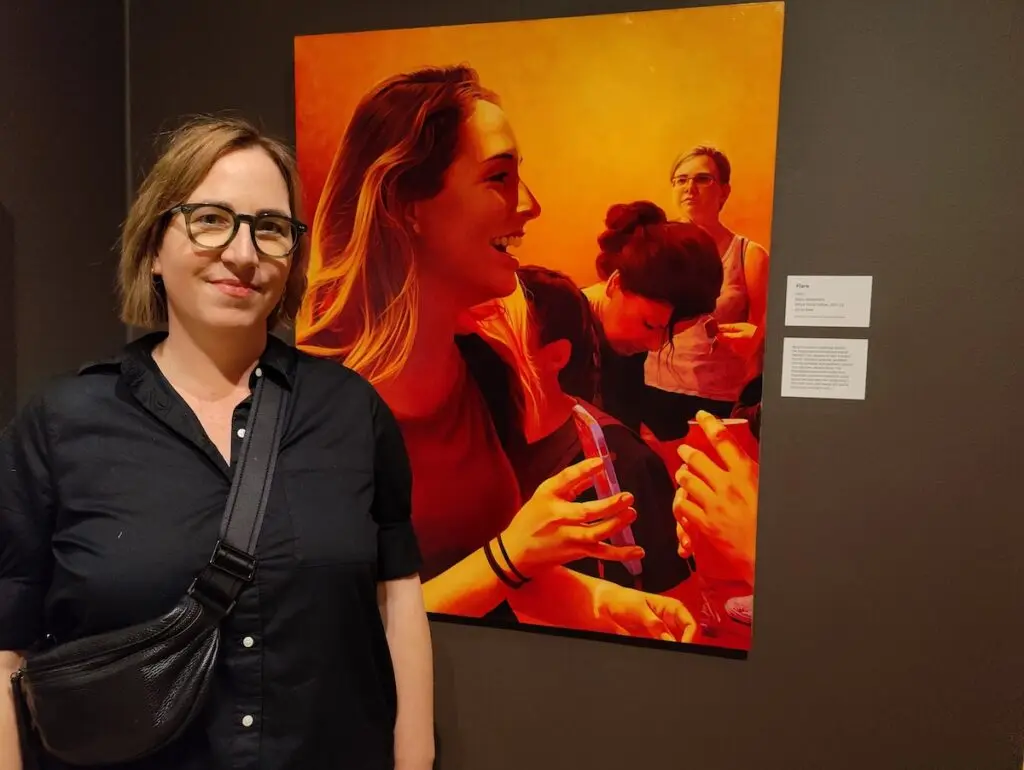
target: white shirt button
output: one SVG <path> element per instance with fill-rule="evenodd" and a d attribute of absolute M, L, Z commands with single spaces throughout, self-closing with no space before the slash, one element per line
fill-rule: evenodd
<path fill-rule="evenodd" d="M 262 377 L 262 372 L 261 368 L 257 367 L 254 373 L 257 378 Z"/>
<path fill-rule="evenodd" d="M 237 436 L 240 438 L 244 438 L 245 434 L 245 428 L 241 428 L 237 430 Z"/>
<path fill-rule="evenodd" d="M 247 648 L 251 648 L 254 644 L 254 639 L 250 636 L 245 636 L 242 641 L 243 646 Z"/>
<path fill-rule="evenodd" d="M 253 716 L 248 714 L 243 717 L 241 721 L 243 726 L 248 728 L 252 726 L 254 722 Z"/>

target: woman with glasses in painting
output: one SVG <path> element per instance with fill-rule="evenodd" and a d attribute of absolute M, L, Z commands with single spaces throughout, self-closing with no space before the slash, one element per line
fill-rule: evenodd
<path fill-rule="evenodd" d="M 601 340 L 600 351 L 599 404 L 603 410 L 638 432 L 645 412 L 644 362 L 649 352 L 671 343 L 672 337 L 707 321 L 715 308 L 724 274 L 714 241 L 703 229 L 691 223 L 669 222 L 665 211 L 647 200 L 612 205 L 606 214 L 605 229 L 598 237 L 597 273 L 602 280 L 584 289 L 597 323 Z"/>
<path fill-rule="evenodd" d="M 720 417 L 729 417 L 746 387 L 759 382 L 765 324 L 769 255 L 763 247 L 727 227 L 721 220 L 721 213 L 731 193 L 731 165 L 726 155 L 714 147 L 698 146 L 680 155 L 672 166 L 671 181 L 680 219 L 700 226 L 713 238 L 722 263 L 724 282 L 713 313 L 714 323 L 677 331 L 671 342 L 646 358 L 644 379 L 648 385 L 644 421 L 660 439 L 680 439 L 687 431 L 689 422 L 700 409 Z"/>

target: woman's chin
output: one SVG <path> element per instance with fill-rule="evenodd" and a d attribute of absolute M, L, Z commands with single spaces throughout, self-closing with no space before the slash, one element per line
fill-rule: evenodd
<path fill-rule="evenodd" d="M 683 206 L 680 211 L 680 221 L 686 222 L 704 228 L 706 228 L 714 224 L 716 220 L 716 216 L 698 207 Z"/>
<path fill-rule="evenodd" d="M 508 296 L 515 292 L 518 286 L 517 270 L 518 264 L 517 268 L 509 271 L 501 276 L 499 283 L 496 287 L 499 292 L 497 296 L 503 298 Z"/>
<path fill-rule="evenodd" d="M 517 287 L 516 269 L 514 267 L 507 269 L 501 269 L 493 270 L 478 283 L 475 291 L 476 297 L 470 305 L 476 305 L 507 297 L 514 293 Z"/>
<path fill-rule="evenodd" d="M 235 331 L 250 328 L 265 328 L 270 313 L 261 308 L 228 308 L 221 307 L 208 309 L 199 320 L 202 325 L 214 329 L 221 329 L 225 331 Z"/>

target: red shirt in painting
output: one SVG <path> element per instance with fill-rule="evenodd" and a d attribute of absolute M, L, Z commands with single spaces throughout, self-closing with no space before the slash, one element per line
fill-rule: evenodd
<path fill-rule="evenodd" d="M 412 519 L 423 557 L 421 577 L 424 581 L 431 579 L 483 546 L 505 528 L 521 506 L 516 476 L 501 444 L 485 400 L 475 379 L 464 364 L 457 384 L 444 402 L 432 413 L 426 416 L 400 417 L 399 422 L 411 463 L 413 478 L 413 506 Z"/>

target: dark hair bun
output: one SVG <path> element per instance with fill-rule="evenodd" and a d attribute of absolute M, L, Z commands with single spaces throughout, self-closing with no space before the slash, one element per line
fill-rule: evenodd
<path fill-rule="evenodd" d="M 652 202 L 643 200 L 629 203 L 617 204 L 610 207 L 605 218 L 605 230 L 598 238 L 598 243 L 603 253 L 616 253 L 621 251 L 630 240 L 637 229 L 646 226 L 663 224 L 667 222 L 667 216 L 661 208 Z"/>

